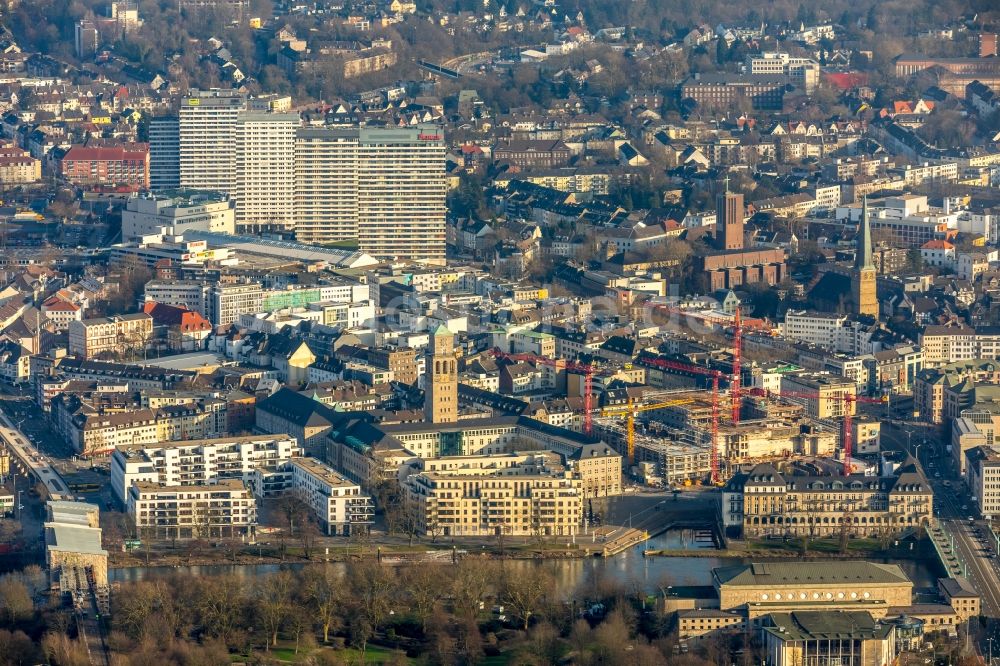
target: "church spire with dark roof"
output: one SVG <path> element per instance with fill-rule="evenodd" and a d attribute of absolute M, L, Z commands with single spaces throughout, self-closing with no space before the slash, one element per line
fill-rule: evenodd
<path fill-rule="evenodd" d="M 856 253 L 855 268 L 860 269 L 875 269 L 872 256 L 872 249 L 871 230 L 866 196 L 863 200 L 862 217 L 859 227 Z"/>

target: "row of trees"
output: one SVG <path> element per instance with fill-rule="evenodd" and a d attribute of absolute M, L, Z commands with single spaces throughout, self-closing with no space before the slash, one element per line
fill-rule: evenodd
<path fill-rule="evenodd" d="M 259 659 L 277 646 L 291 649 L 309 663 L 336 663 L 337 651 L 313 651 L 313 646 L 352 646 L 363 655 L 373 639 L 402 652 L 438 664 L 475 664 L 500 651 L 515 653 L 514 664 L 555 664 L 573 650 L 575 664 L 617 664 L 626 650 L 631 664 L 662 664 L 669 654 L 675 663 L 703 664 L 698 657 L 675 658 L 659 614 L 641 612 L 646 600 L 637 587 L 621 586 L 599 578 L 591 581 L 583 598 L 573 599 L 560 594 L 552 571 L 545 564 L 502 562 L 472 557 L 451 565 L 429 564 L 393 567 L 366 560 L 345 565 L 319 564 L 254 579 L 251 587 L 240 577 L 201 578 L 195 586 L 188 576 L 124 585 L 113 598 L 113 627 L 109 642 L 120 664 L 211 663 L 209 656 L 233 652 Z M 582 611 L 599 602 L 601 611 L 584 620 Z M 715 645 L 720 657 L 730 651 L 727 640 Z"/>

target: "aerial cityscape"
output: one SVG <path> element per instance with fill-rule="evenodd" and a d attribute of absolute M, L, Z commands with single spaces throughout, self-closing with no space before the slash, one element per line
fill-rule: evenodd
<path fill-rule="evenodd" d="M 709 0 L 0 0 L 0 666 L 365 666 L 996 666 L 1000 661 L 1000 4 L 995 0 L 728 3 Z"/>

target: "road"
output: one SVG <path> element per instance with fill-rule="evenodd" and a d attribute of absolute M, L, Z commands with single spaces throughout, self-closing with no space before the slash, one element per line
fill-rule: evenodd
<path fill-rule="evenodd" d="M 996 545 L 990 531 L 988 524 L 983 521 L 968 521 L 976 509 L 969 505 L 965 495 L 955 491 L 955 486 L 945 487 L 943 481 L 935 479 L 932 484 L 941 507 L 939 521 L 946 534 L 952 537 L 957 555 L 971 584 L 982 596 L 982 614 L 992 618 L 1000 618 L 1000 565 L 996 556 Z"/>
<path fill-rule="evenodd" d="M 31 445 L 27 436 L 15 427 L 6 414 L 0 411 L 0 438 L 20 463 L 22 470 L 43 483 L 50 496 L 65 495 L 69 494 L 69 490 L 65 482 L 50 462 L 48 458 Z"/>

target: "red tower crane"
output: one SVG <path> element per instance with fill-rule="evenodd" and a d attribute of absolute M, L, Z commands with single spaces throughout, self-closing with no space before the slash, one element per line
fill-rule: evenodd
<path fill-rule="evenodd" d="M 638 362 L 660 368 L 694 373 L 710 377 L 712 381 L 712 390 L 711 447 L 710 459 L 711 483 L 716 484 L 721 483 L 718 441 L 718 433 L 719 399 L 718 395 L 719 381 L 723 374 L 719 371 L 687 363 L 665 359 L 642 357 Z"/>
<path fill-rule="evenodd" d="M 560 359 L 552 359 L 532 353 L 511 353 L 505 352 L 498 348 L 493 348 L 492 353 L 494 357 L 507 359 L 519 362 L 539 363 L 548 366 L 575 372 L 581 372 L 584 376 L 584 389 L 583 393 L 584 405 L 584 433 L 588 436 L 592 434 L 593 382 L 594 367 L 592 365 Z"/>
<path fill-rule="evenodd" d="M 869 398 L 852 394 L 836 395 L 823 395 L 816 393 L 789 391 L 767 391 L 763 389 L 751 389 L 751 394 L 763 397 L 785 397 L 820 400 L 833 400 L 845 402 L 844 408 L 842 441 L 844 452 L 844 476 L 848 476 L 851 472 L 851 460 L 853 445 L 853 424 L 852 403 L 884 404 L 886 399 Z"/>
<path fill-rule="evenodd" d="M 735 312 L 728 321 L 733 339 L 732 375 L 730 392 L 731 408 L 731 416 L 733 423 L 738 423 L 741 417 L 742 397 L 742 355 L 743 333 L 745 329 L 765 331 L 771 334 L 772 328 L 764 322 L 754 321 L 743 321 L 741 313 L 741 307 L 737 306 Z M 703 321 L 713 326 L 717 326 L 726 321 L 724 316 L 721 320 L 718 315 L 706 315 L 677 308 L 668 305 L 654 304 L 652 308 L 674 315 L 679 315 Z"/>

